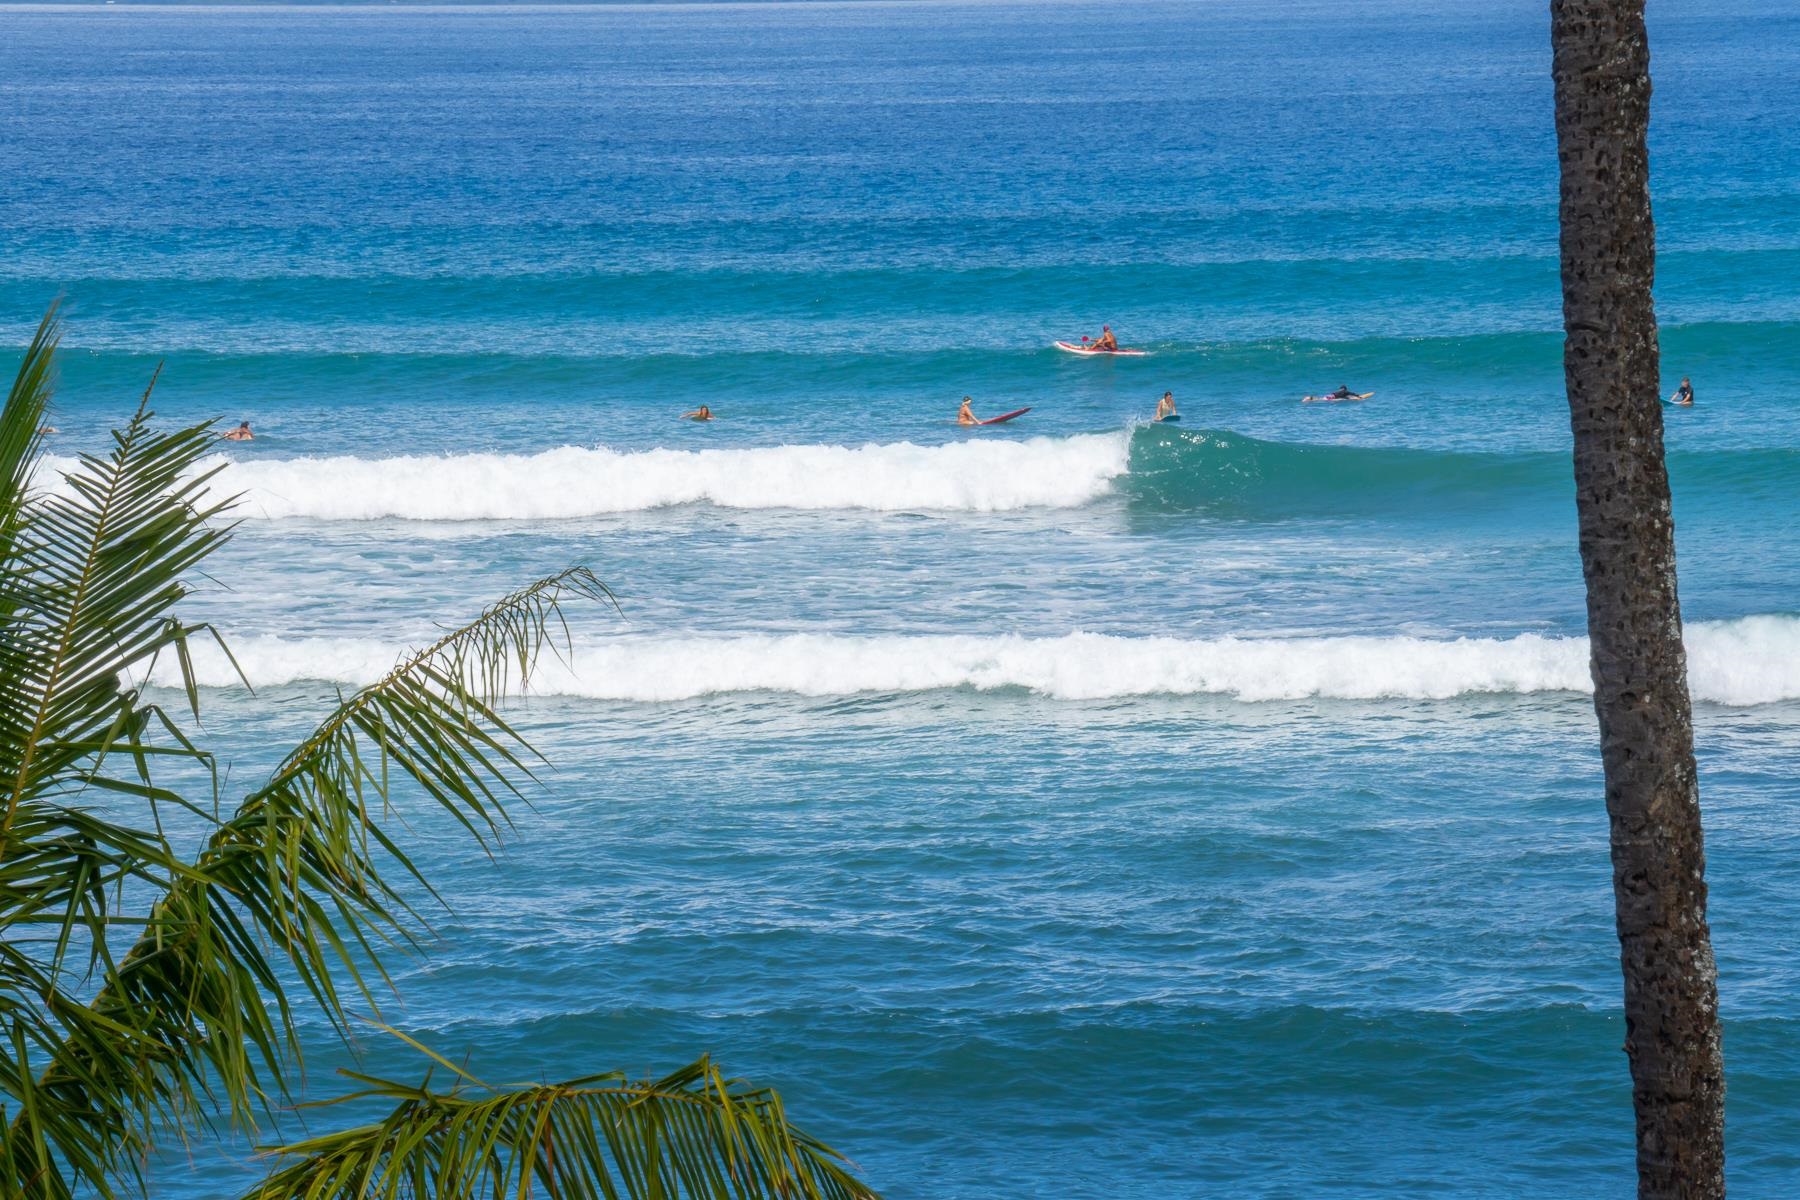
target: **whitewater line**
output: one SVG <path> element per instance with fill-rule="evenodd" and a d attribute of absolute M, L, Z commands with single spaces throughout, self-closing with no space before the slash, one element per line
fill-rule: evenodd
<path fill-rule="evenodd" d="M 1019 689 L 1058 700 L 1087 700 L 1155 696 L 1219 695 L 1249 702 L 1314 698 L 1436 700 L 1476 694 L 1584 693 L 1589 690 L 1587 639 L 1524 634 L 1508 638 L 1430 639 L 1402 636 L 1183 639 L 1074 633 L 1057 637 L 767 635 L 609 639 L 577 645 L 571 666 L 547 661 L 531 689 L 537 694 L 615 701 L 666 702 L 723 694 L 769 692 L 814 697 L 861 694 L 900 694 L 952 689 Z M 1760 616 L 1687 626 L 1691 689 L 1696 700 L 1740 707 L 1800 698 L 1800 616 Z M 353 687 L 375 681 L 395 663 L 401 647 L 372 639 L 233 639 L 232 648 L 253 687 L 272 687 L 310 679 Z M 239 680 L 218 651 L 201 645 L 194 658 L 202 686 L 235 687 Z M 154 677 L 163 686 L 177 681 L 168 663 Z"/>
<path fill-rule="evenodd" d="M 405 519 L 427 521 L 568 519 L 692 504 L 744 509 L 1002 512 L 1028 508 L 1076 508 L 1108 493 L 1128 468 L 1129 433 L 1122 432 L 1013 440 L 985 439 L 929 446 L 907 442 L 853 446 L 814 444 L 732 449 L 623 451 L 567 446 L 528 455 L 481 453 L 364 458 L 345 456 L 263 459 L 208 456 L 199 469 L 224 468 L 210 486 L 217 495 L 244 494 L 234 516 L 253 519 L 307 518 L 337 520 Z M 75 463 L 73 459 L 49 458 L 42 468 L 51 487 Z"/>

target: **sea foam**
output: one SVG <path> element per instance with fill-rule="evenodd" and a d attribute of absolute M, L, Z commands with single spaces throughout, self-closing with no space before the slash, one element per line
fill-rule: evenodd
<path fill-rule="evenodd" d="M 616 451 L 608 448 L 563 447 L 529 455 L 477 454 L 261 459 L 208 458 L 201 468 L 222 467 L 211 487 L 216 494 L 243 494 L 235 515 L 248 518 L 466 520 L 565 519 L 700 503 L 735 509 L 858 509 L 882 511 L 934 510 L 988 512 L 1081 506 L 1107 493 L 1128 467 L 1129 436 L 1123 432 L 1014 440 L 990 438 L 933 446 L 899 443 L 844 446 L 814 444 L 742 449 Z M 51 477 L 73 466 L 73 459 L 46 460 Z"/>
<path fill-rule="evenodd" d="M 1507 638 L 1426 639 L 1406 636 L 1182 639 L 1074 633 L 1058 637 L 764 635 L 672 638 L 619 638 L 576 645 L 570 664 L 548 661 L 532 683 L 535 693 L 617 701 L 660 702 L 731 693 L 771 692 L 810 696 L 909 693 L 948 689 L 1019 689 L 1054 699 L 1083 700 L 1163 695 L 1220 695 L 1251 702 L 1316 698 L 1433 700 L 1473 694 L 1581 693 L 1589 689 L 1586 639 L 1525 634 Z M 1800 698 L 1800 617 L 1759 616 L 1687 627 L 1691 690 L 1697 700 L 1741 707 Z M 398 645 L 357 639 L 288 640 L 255 636 L 230 643 L 251 685 L 265 688 L 310 679 L 355 687 L 377 679 L 397 660 Z M 197 647 L 196 669 L 203 686 L 232 687 L 238 679 L 221 654 Z M 163 664 L 154 681 L 174 683 L 172 668 Z"/>

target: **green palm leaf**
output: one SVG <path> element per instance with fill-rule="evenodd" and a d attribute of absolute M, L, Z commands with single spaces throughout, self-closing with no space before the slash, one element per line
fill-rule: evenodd
<path fill-rule="evenodd" d="M 53 356 L 61 335 L 56 305 L 52 305 L 42 320 L 22 360 L 0 419 L 0 553 L 7 569 L 12 567 L 10 550 L 18 522 L 22 514 L 53 391 Z"/>
<path fill-rule="evenodd" d="M 352 695 L 214 830 L 192 862 L 168 881 L 129 952 L 107 964 L 99 991 L 68 1024 L 35 1088 L 69 1110 L 98 1109 L 107 1094 L 129 1094 L 132 1108 L 177 1121 L 192 1120 L 220 1102 L 232 1120 L 248 1125 L 285 1093 L 286 1070 L 299 1053 L 293 1004 L 283 978 L 294 979 L 341 1029 L 347 1016 L 342 984 L 373 1009 L 379 1002 L 366 974 L 380 968 L 384 948 L 413 941 L 419 921 L 401 886 L 408 878 L 429 895 L 429 883 L 386 829 L 385 811 L 402 779 L 414 782 L 486 843 L 498 836 L 530 751 L 492 707 L 508 689 L 526 682 L 568 596 L 606 594 L 587 569 L 573 568 L 521 590 L 397 665 L 386 678 Z M 140 1147 L 144 1138 L 115 1118 L 109 1129 L 119 1147 Z M 100 1161 L 96 1173 L 116 1172 L 117 1161 Z"/>
<path fill-rule="evenodd" d="M 632 1081 L 617 1072 L 546 1085 L 492 1088 L 441 1058 L 437 1061 L 456 1075 L 457 1087 L 445 1093 L 353 1073 L 366 1089 L 331 1103 L 377 1098 L 395 1101 L 393 1111 L 377 1122 L 271 1150 L 282 1163 L 246 1200 L 495 1200 L 541 1194 L 563 1200 L 699 1198 L 730 1200 L 862 1200 L 876 1195 L 845 1168 L 838 1152 L 790 1127 L 776 1093 L 724 1077 L 705 1057 L 660 1081 Z"/>

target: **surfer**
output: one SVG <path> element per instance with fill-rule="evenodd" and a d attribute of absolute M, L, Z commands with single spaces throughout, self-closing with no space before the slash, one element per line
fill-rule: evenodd
<path fill-rule="evenodd" d="M 1116 352 L 1119 348 L 1114 334 L 1107 325 L 1103 325 L 1103 332 L 1101 336 L 1092 342 L 1090 348 L 1095 351 L 1108 352 Z"/>
<path fill-rule="evenodd" d="M 702 422 L 715 419 L 708 405 L 702 404 L 698 409 L 682 414 L 682 418 Z"/>
<path fill-rule="evenodd" d="M 254 440 L 254 435 L 251 430 L 249 420 L 244 420 L 238 426 L 219 435 L 223 440 L 240 441 L 238 442 Z"/>
<path fill-rule="evenodd" d="M 962 399 L 956 420 L 959 425 L 970 426 L 980 424 L 972 411 L 972 398 L 966 394 Z"/>
<path fill-rule="evenodd" d="M 1336 400 L 1343 400 L 1356 398 L 1357 394 L 1352 392 L 1346 385 L 1340 384 L 1338 388 L 1332 392 L 1328 394 L 1327 399 Z"/>
<path fill-rule="evenodd" d="M 1670 398 L 1669 403 L 1681 406 L 1692 406 L 1694 402 L 1693 391 L 1689 377 L 1683 377 L 1678 388 Z"/>
<path fill-rule="evenodd" d="M 1160 422 L 1177 415 L 1176 405 L 1173 399 L 1172 392 L 1166 390 L 1157 407 L 1155 420 Z"/>

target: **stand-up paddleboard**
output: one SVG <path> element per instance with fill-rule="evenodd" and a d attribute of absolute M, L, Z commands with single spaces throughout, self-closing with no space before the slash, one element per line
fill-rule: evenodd
<path fill-rule="evenodd" d="M 1116 350 L 1102 350 L 1064 341 L 1055 341 L 1054 346 L 1058 349 L 1078 355 L 1091 356 L 1143 356 L 1148 353 L 1142 350 L 1121 348 Z"/>
<path fill-rule="evenodd" d="M 1343 397 L 1338 397 L 1327 395 L 1306 395 L 1301 398 L 1301 403 L 1331 403 L 1366 400 L 1376 394 L 1372 391 L 1367 393 L 1353 394 Z"/>
<path fill-rule="evenodd" d="M 998 424 L 1012 420 L 1031 411 L 1031 406 L 1023 408 L 984 420 L 978 421 L 977 424 L 982 426 Z"/>

